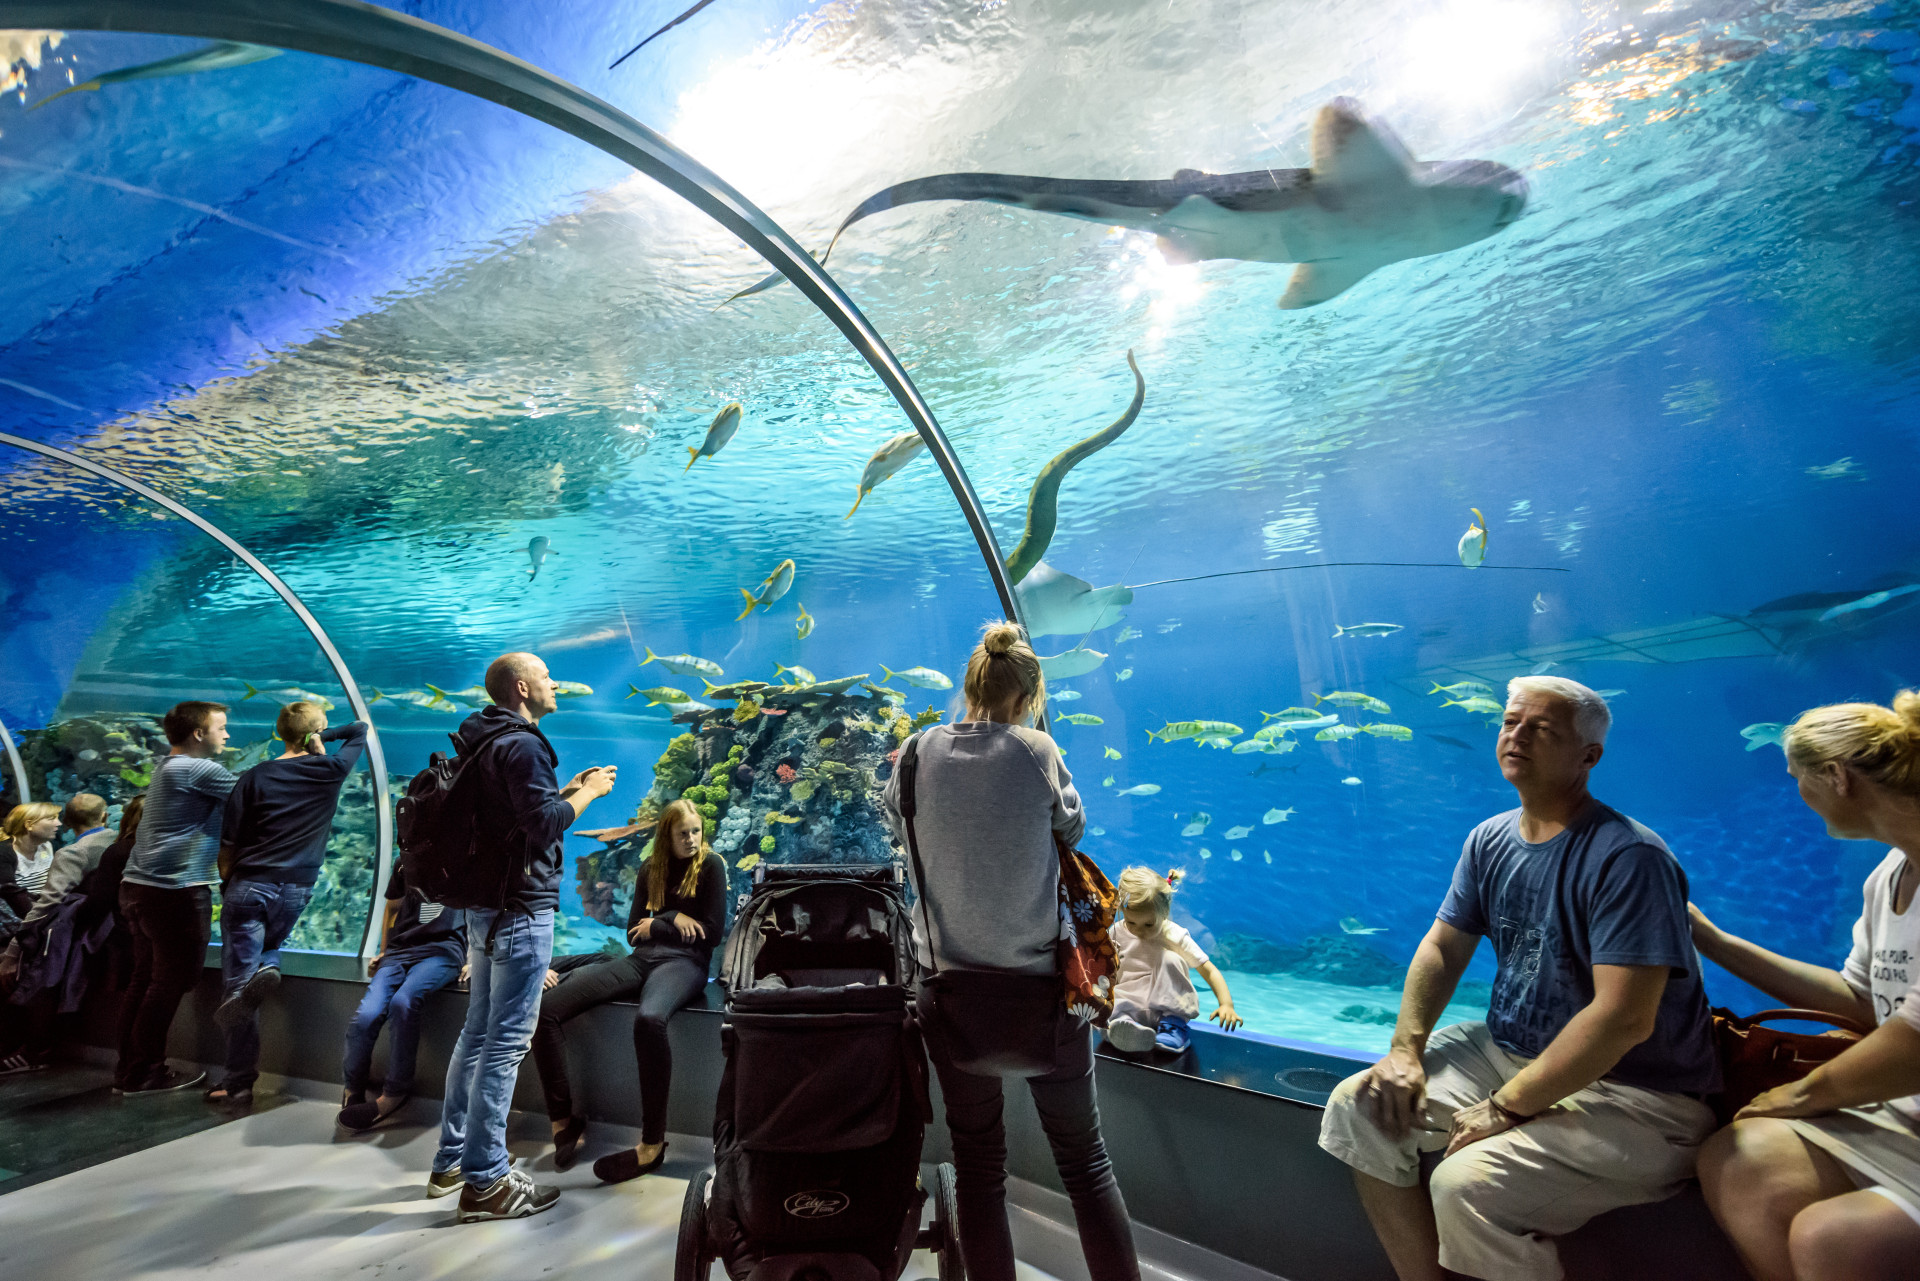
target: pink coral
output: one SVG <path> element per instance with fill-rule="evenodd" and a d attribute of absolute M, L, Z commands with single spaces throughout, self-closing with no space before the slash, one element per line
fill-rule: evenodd
<path fill-rule="evenodd" d="M 776 776 L 783 785 L 791 784 L 796 775 L 795 769 L 789 764 L 783 762 L 776 767 Z"/>

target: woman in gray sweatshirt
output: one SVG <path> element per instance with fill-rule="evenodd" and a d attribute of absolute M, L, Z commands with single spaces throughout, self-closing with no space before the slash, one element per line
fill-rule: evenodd
<path fill-rule="evenodd" d="M 923 967 L 931 960 L 938 968 L 1043 975 L 1057 973 L 1059 861 L 1053 835 L 1075 842 L 1086 825 L 1082 804 L 1054 741 L 1028 724 L 1045 706 L 1045 687 L 1039 661 L 1016 624 L 990 623 L 968 663 L 965 680 L 966 720 L 918 735 L 914 835 L 927 884 L 913 883 L 939 945 L 937 954 L 916 909 L 915 942 Z M 1126 1210 L 1098 1127 L 1091 1033 L 1060 1004 L 1053 1071 L 1026 1080 L 1073 1206 L 1091 1281 L 1138 1281 L 1139 1271 Z M 941 1083 L 956 1165 L 962 1254 L 972 1281 L 1014 1281 L 1015 1266 L 1006 1206 L 1002 1079 L 960 1070 L 942 1053 L 938 1036 L 928 1042 Z M 884 792 L 888 819 L 903 846 L 907 833 L 898 806 L 898 772 Z"/>

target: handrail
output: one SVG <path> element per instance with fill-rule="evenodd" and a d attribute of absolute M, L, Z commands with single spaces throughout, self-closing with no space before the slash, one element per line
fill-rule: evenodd
<path fill-rule="evenodd" d="M 390 873 L 393 835 L 384 754 L 371 712 L 345 662 L 323 627 L 291 588 L 239 542 L 200 515 L 152 487 L 124 473 L 64 449 L 0 431 L 0 444 L 11 445 L 71 465 L 141 496 L 193 525 L 239 558 L 286 603 L 320 647 L 345 692 L 357 719 L 368 724 L 367 756 L 374 789 L 376 832 L 376 864 L 374 886 L 368 896 L 368 916 L 359 953 L 364 957 L 373 938 L 379 889 Z M 19 770 L 19 762 L 8 740 L 8 751 Z M 25 775 L 20 774 L 24 800 Z"/>
<path fill-rule="evenodd" d="M 825 314 L 874 370 L 914 425 L 948 482 L 976 540 L 1007 618 L 1024 623 L 1000 550 L 969 479 L 935 417 L 895 354 L 828 273 L 773 220 L 729 184 L 658 133 L 586 91 L 519 59 L 443 27 L 356 0 L 0 0 L 0 26 L 33 29 L 119 31 L 203 37 L 268 45 L 377 66 L 471 94 L 542 121 L 630 164 L 702 210 L 757 251 Z"/>
<path fill-rule="evenodd" d="M 0 745 L 4 745 L 4 751 L 14 773 L 19 793 L 19 803 L 24 804 L 29 803 L 33 800 L 24 764 L 15 744 L 4 723 L 0 721 Z"/>

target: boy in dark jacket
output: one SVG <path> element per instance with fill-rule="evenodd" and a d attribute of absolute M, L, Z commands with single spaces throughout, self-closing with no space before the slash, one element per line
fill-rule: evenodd
<path fill-rule="evenodd" d="M 293 930 L 319 876 L 341 788 L 364 751 L 368 727 L 360 721 L 329 731 L 324 711 L 309 701 L 287 703 L 277 716 L 276 731 L 286 751 L 243 772 L 228 798 L 221 829 L 223 1001 L 213 1016 L 226 1033 L 228 1049 L 224 1082 L 206 1093 L 209 1101 L 243 1105 L 251 1103 L 260 1050 L 257 1008 L 280 982 L 279 950 Z M 327 742 L 340 742 L 340 750 L 329 756 Z"/>

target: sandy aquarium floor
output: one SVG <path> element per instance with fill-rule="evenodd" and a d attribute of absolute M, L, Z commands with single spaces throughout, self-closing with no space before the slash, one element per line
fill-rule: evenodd
<path fill-rule="evenodd" d="M 1274 975 L 1223 971 L 1237 1011 L 1253 1032 L 1371 1054 L 1383 1054 L 1388 1046 L 1402 991 L 1397 987 L 1361 987 Z M 1449 1004 L 1440 1025 L 1485 1019 L 1485 1006 L 1457 1003 Z M 1204 984 L 1199 984 L 1203 1019 L 1216 1005 Z"/>

